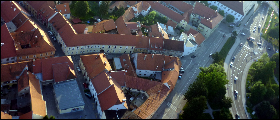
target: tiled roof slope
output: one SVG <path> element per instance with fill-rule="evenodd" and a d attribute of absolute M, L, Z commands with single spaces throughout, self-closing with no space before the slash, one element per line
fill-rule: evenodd
<path fill-rule="evenodd" d="M 32 111 L 29 112 L 19 116 L 19 119 L 32 119 Z"/>
<path fill-rule="evenodd" d="M 213 28 L 217 25 L 222 21 L 223 17 L 217 12 L 217 14 L 216 12 L 217 16 L 208 20 L 205 18 L 201 20 L 201 23 L 212 29 Z"/>
<path fill-rule="evenodd" d="M 18 80 L 18 92 L 19 92 L 24 89 L 24 88 L 29 87 L 29 78 L 27 74 L 27 70 L 24 70 L 23 74 L 22 74 Z"/>
<path fill-rule="evenodd" d="M 70 39 L 74 38 L 72 37 L 78 33 L 74 30 L 74 25 L 73 27 L 70 23 L 66 23 L 62 28 L 58 30 L 58 32 L 60 36 L 64 42 L 67 41 L 72 40 Z M 80 30 L 79 32 L 81 32 Z"/>
<path fill-rule="evenodd" d="M 32 62 L 28 61 L 23 61 L 25 62 L 20 62 L 5 64 L 1 64 L 1 82 L 9 81 L 14 80 L 16 80 L 16 76 L 19 76 L 24 68 L 25 68 L 27 64 L 29 71 L 33 71 L 32 68 L 32 64 L 33 66 Z"/>
<path fill-rule="evenodd" d="M 143 36 L 135 36 L 137 37 L 137 41 L 136 48 L 149 48 L 149 37 Z"/>
<path fill-rule="evenodd" d="M 54 13 L 55 15 L 55 10 L 51 7 L 47 5 L 46 4 L 48 3 L 43 3 L 45 4 L 41 6 L 43 7 L 39 9 L 43 11 L 41 12 L 43 17 L 47 19 L 49 19 Z"/>
<path fill-rule="evenodd" d="M 4 113 L 2 110 L 1 113 L 1 119 L 12 119 L 12 116 L 7 113 Z"/>
<path fill-rule="evenodd" d="M 130 76 L 127 75 L 125 79 L 125 81 L 126 87 L 135 89 L 140 90 L 146 91 L 151 88 L 159 84 L 160 84 L 160 82 L 148 80 L 143 78 L 136 77 Z"/>
<path fill-rule="evenodd" d="M 74 70 L 75 69 L 71 69 L 71 67 L 66 63 L 61 63 L 63 64 L 58 64 L 52 65 L 53 69 L 53 77 L 55 82 L 60 82 L 65 81 L 71 79 L 75 79 L 76 77 Z"/>
<path fill-rule="evenodd" d="M 108 31 L 114 29 L 116 29 L 116 27 L 115 23 L 113 19 L 108 19 L 110 20 L 104 20 L 98 23 L 93 27 L 92 32 L 94 32 L 95 33 L 103 30 Z"/>
<path fill-rule="evenodd" d="M 73 24 L 72 27 L 74 28 L 78 35 L 79 34 L 84 34 L 84 31 L 86 27 L 86 24 Z M 68 33 L 68 32 L 67 31 L 67 33 Z"/>
<path fill-rule="evenodd" d="M 108 74 L 121 86 L 125 86 L 126 75 L 126 71 L 112 71 Z"/>
<path fill-rule="evenodd" d="M 179 41 L 167 39 L 163 39 L 164 45 L 163 44 L 163 49 L 170 50 L 179 51 L 184 52 L 184 41 Z"/>
<path fill-rule="evenodd" d="M 97 54 L 85 55 L 80 56 L 87 73 L 91 80 L 93 78 L 102 72 L 106 69 L 107 71 L 111 71 L 112 68 L 111 67 L 106 57 L 103 53 L 98 54 L 100 55 Z M 106 65 L 105 63 L 106 61 Z"/>
<path fill-rule="evenodd" d="M 157 11 L 170 18 L 179 23 L 183 18 L 184 20 L 184 17 L 178 13 L 177 13 L 170 9 L 157 2 L 147 1 L 145 2 L 148 2 L 151 6 L 151 8 Z"/>
<path fill-rule="evenodd" d="M 61 13 L 64 14 L 70 14 L 70 10 L 69 3 L 63 3 L 65 4 L 60 4 L 56 5 L 56 9 L 60 12 L 61 9 Z"/>
<path fill-rule="evenodd" d="M 175 7 L 181 11 L 184 12 L 186 12 L 192 9 L 193 7 L 193 6 L 189 4 L 182 1 L 171 1 L 170 4 L 171 5 Z"/>
<path fill-rule="evenodd" d="M 177 24 L 171 20 L 168 20 L 166 24 L 166 26 L 170 26 L 174 28 L 174 30 Z"/>
<path fill-rule="evenodd" d="M 128 22 L 130 20 L 135 17 L 134 12 L 134 10 L 132 8 L 132 6 L 128 8 L 122 16 L 122 18 L 124 22 Z M 119 18 L 120 18 L 120 17 L 119 16 Z"/>
<path fill-rule="evenodd" d="M 158 54 L 145 54 L 137 53 L 137 69 L 142 70 L 160 71 L 162 71 L 163 66 L 164 62 L 164 55 Z M 145 57 L 145 61 L 144 59 Z"/>
<path fill-rule="evenodd" d="M 56 7 L 55 6 L 55 5 L 54 1 L 27 1 L 31 6 L 32 7 L 38 12 L 42 7 L 46 6 L 50 6 L 52 8 Z"/>
<path fill-rule="evenodd" d="M 159 38 L 151 37 L 149 39 L 149 44 L 150 42 L 149 46 L 149 50 L 162 50 L 163 48 L 163 38 Z"/>
<path fill-rule="evenodd" d="M 190 30 L 185 34 L 189 35 L 190 33 L 195 37 L 195 41 L 199 46 L 205 39 L 201 33 L 197 32 L 197 31 L 192 29 L 191 27 Z"/>
<path fill-rule="evenodd" d="M 163 71 L 162 74 L 162 78 L 161 82 L 164 83 L 168 83 L 169 86 L 170 84 L 170 90 L 172 91 L 175 87 L 179 74 L 179 66 L 174 62 L 172 62 L 174 70 L 168 71 Z"/>
<path fill-rule="evenodd" d="M 1 28 L 1 43 L 4 43 L 4 45 L 1 45 L 1 59 L 12 57 L 15 57 L 16 55 L 16 51 L 14 43 L 14 41 L 8 30 L 6 23 L 4 24 L 6 25 L 2 25 Z"/>
<path fill-rule="evenodd" d="M 26 19 L 29 19 L 24 13 L 20 12 L 19 11 L 19 15 L 18 13 L 17 15 L 12 21 L 17 28 L 18 28 L 22 25 L 28 20 Z"/>
<path fill-rule="evenodd" d="M 131 35 L 131 32 L 129 28 L 127 28 L 124 22 L 123 16 L 119 17 L 115 22 L 116 26 L 117 26 L 117 30 L 119 34 Z"/>
<path fill-rule="evenodd" d="M 58 13 L 48 22 L 51 23 L 54 28 L 58 31 L 60 30 L 58 29 L 60 29 L 66 24 L 67 24 L 66 20 L 67 21 L 65 17 L 60 13 Z"/>
<path fill-rule="evenodd" d="M 147 91 L 146 91 L 149 96 L 149 98 L 139 107 L 135 110 L 133 112 L 139 117 L 143 119 L 149 119 L 154 112 L 159 108 L 162 103 L 166 98 L 169 93 L 169 88 L 163 84 L 162 83 L 153 87 Z"/>
<path fill-rule="evenodd" d="M 128 54 L 124 54 L 120 56 L 120 60 L 122 67 L 122 68 L 126 70 L 126 75 L 128 75 L 136 77 L 137 76 L 134 68 L 132 65 L 132 64 L 130 60 L 130 55 Z"/>
<path fill-rule="evenodd" d="M 11 21 L 15 16 L 16 18 L 16 16 L 20 11 L 18 7 L 16 6 L 17 4 L 13 1 L 8 1 L 2 2 L 1 0 L 1 16 L 6 23 Z"/>
<path fill-rule="evenodd" d="M 96 77 L 91 80 L 92 83 L 96 91 L 97 95 L 101 94 L 103 91 L 110 87 L 111 83 L 110 85 L 109 79 L 112 79 L 110 75 L 105 72 L 107 71 L 104 71 L 102 72 L 96 76 Z"/>
<path fill-rule="evenodd" d="M 244 15 L 243 6 L 243 2 L 245 1 L 217 1 L 219 2 L 226 6 L 239 13 L 242 15 Z"/>

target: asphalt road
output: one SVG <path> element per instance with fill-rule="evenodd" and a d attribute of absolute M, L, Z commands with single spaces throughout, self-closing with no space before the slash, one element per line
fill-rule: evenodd
<path fill-rule="evenodd" d="M 245 36 L 238 34 L 238 38 L 243 45 L 242 48 L 239 44 L 238 46 L 235 50 L 232 57 L 235 56 L 235 60 L 230 59 L 232 60 L 229 61 L 233 62 L 233 67 L 228 66 L 228 70 L 227 72 L 228 78 L 230 81 L 228 85 L 228 94 L 232 99 L 233 101 L 231 111 L 234 118 L 235 118 L 234 114 L 239 114 L 240 118 L 243 119 L 248 119 L 248 117 L 245 112 L 244 101 L 245 99 L 246 101 L 246 92 L 245 88 L 246 80 L 247 73 L 243 73 L 244 70 L 246 65 L 249 61 L 253 61 L 258 59 L 263 53 L 267 52 L 270 58 L 274 53 L 275 53 L 276 49 L 274 49 L 272 45 L 260 37 L 262 28 L 265 23 L 266 19 L 266 15 L 268 11 L 268 5 L 264 4 L 259 7 L 259 8 L 253 15 L 246 26 L 239 32 L 247 34 Z M 256 41 L 252 42 L 245 40 L 249 37 L 253 37 L 256 38 Z M 238 95 L 236 99 L 234 96 L 234 90 L 238 90 Z M 257 26 L 256 31 L 257 32 L 253 32 L 254 26 Z M 235 82 L 234 80 L 235 76 L 239 79 Z M 258 30 L 259 23 L 262 27 Z M 262 45 L 257 45 L 258 42 L 262 43 L 260 44 Z M 267 50 L 267 48 L 271 48 L 271 50 Z M 262 17 L 264 17 L 264 20 L 262 20 Z M 241 78 L 244 77 L 246 78 Z"/>

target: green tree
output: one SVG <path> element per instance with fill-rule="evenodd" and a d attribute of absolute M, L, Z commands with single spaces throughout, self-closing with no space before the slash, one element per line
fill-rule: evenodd
<path fill-rule="evenodd" d="M 279 26 L 272 28 L 269 32 L 268 30 L 268 35 L 274 38 L 279 38 Z"/>
<path fill-rule="evenodd" d="M 262 101 L 263 100 L 265 95 L 267 91 L 266 87 L 263 85 L 261 81 L 259 81 L 255 83 L 250 89 L 251 93 L 251 97 L 249 99 L 252 104 L 255 105 Z"/>
<path fill-rule="evenodd" d="M 224 10 L 219 10 L 219 12 L 218 13 L 224 17 Z"/>
<path fill-rule="evenodd" d="M 204 110 L 207 108 L 207 104 L 206 103 L 207 101 L 205 96 L 202 96 L 194 98 L 190 101 L 188 101 L 183 109 L 183 111 L 184 111 L 182 115 L 179 116 L 180 119 L 193 119 L 197 118 L 197 117 L 202 115 Z"/>
<path fill-rule="evenodd" d="M 184 32 L 183 28 L 182 30 L 181 28 L 180 33 Z"/>
<path fill-rule="evenodd" d="M 232 107 L 232 99 L 229 97 L 224 97 L 222 100 L 223 107 L 228 108 Z"/>
<path fill-rule="evenodd" d="M 213 53 L 211 57 L 213 58 L 213 61 L 214 59 L 213 63 L 220 63 L 218 62 L 222 60 L 222 56 L 217 52 L 214 53 L 214 55 Z"/>
<path fill-rule="evenodd" d="M 193 98 L 195 98 L 201 96 L 206 96 L 207 98 L 207 94 L 208 92 L 206 87 L 203 83 L 203 81 L 199 80 L 197 80 L 191 84 L 188 89 L 186 93 L 184 95 L 186 100 L 187 99 L 189 101 Z"/>
<path fill-rule="evenodd" d="M 110 5 L 110 1 L 102 1 L 99 8 L 99 12 L 102 18 L 103 18 L 103 17 L 108 15 L 109 5 Z"/>
<path fill-rule="evenodd" d="M 233 15 L 228 14 L 226 17 L 226 21 L 229 23 L 233 22 L 235 18 L 234 17 Z"/>
<path fill-rule="evenodd" d="M 261 105 L 256 108 L 256 112 L 259 118 L 262 119 L 272 119 L 275 114 L 276 116 L 276 110 L 268 101 L 264 101 L 260 104 Z"/>
<path fill-rule="evenodd" d="M 151 11 L 146 17 L 146 20 L 148 20 L 148 25 L 156 24 L 155 22 L 154 24 L 155 15 L 156 17 L 156 12 L 155 11 Z"/>
<path fill-rule="evenodd" d="M 224 106 L 219 113 L 220 113 L 219 118 L 214 118 L 217 119 L 233 119 L 232 115 L 228 108 L 224 108 Z"/>
<path fill-rule="evenodd" d="M 55 117 L 51 115 L 49 118 L 48 115 L 46 115 L 42 118 L 45 119 L 55 119 Z"/>
<path fill-rule="evenodd" d="M 270 86 L 269 86 L 265 89 L 267 89 L 267 91 L 265 95 L 264 96 L 265 100 L 269 100 L 274 98 L 275 97 L 275 93 L 274 89 Z"/>
<path fill-rule="evenodd" d="M 273 56 L 271 57 L 271 61 L 275 61 L 276 63 L 276 67 L 277 65 L 279 69 L 279 53 L 277 53 L 273 54 Z"/>
<path fill-rule="evenodd" d="M 209 7 L 215 11 L 216 10 L 217 10 L 218 7 L 213 5 Z"/>
<path fill-rule="evenodd" d="M 55 117 L 54 116 L 50 116 L 49 120 L 50 119 L 55 119 Z"/>
<path fill-rule="evenodd" d="M 279 96 L 279 85 L 277 84 L 272 84 L 271 87 L 274 91 L 275 92 L 275 96 Z"/>
<path fill-rule="evenodd" d="M 90 10 L 89 7 L 89 5 L 87 1 L 77 1 L 73 6 L 73 10 L 71 14 L 74 16 L 78 17 L 79 18 L 85 18 Z"/>
<path fill-rule="evenodd" d="M 235 31 L 233 31 L 232 35 L 235 39 L 237 35 L 237 32 Z"/>
<path fill-rule="evenodd" d="M 209 5 L 207 1 L 199 1 L 200 3 L 204 3 L 204 5 L 208 7 Z"/>
<path fill-rule="evenodd" d="M 116 11 L 116 16 L 118 17 L 122 16 L 125 12 L 125 9 L 122 7 L 120 8 Z"/>

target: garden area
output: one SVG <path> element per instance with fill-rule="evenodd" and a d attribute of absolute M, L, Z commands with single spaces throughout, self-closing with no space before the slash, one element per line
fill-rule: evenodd
<path fill-rule="evenodd" d="M 262 37 L 269 42 L 273 44 L 272 45 L 278 49 L 279 49 L 279 16 L 276 14 L 274 14 L 274 10 L 270 7 L 268 11 L 268 15 L 264 26 L 262 30 Z"/>
<path fill-rule="evenodd" d="M 156 24 L 158 22 L 164 24 L 166 24 L 168 20 L 166 17 L 164 17 L 160 16 L 157 12 L 153 11 L 152 10 L 149 14 L 144 17 L 144 16 L 140 14 L 138 17 L 134 17 L 131 21 L 130 19 L 130 22 L 135 22 L 140 21 L 141 24 L 148 26 Z"/>
<path fill-rule="evenodd" d="M 246 103 L 247 107 L 246 109 L 250 114 L 252 118 L 267 119 L 279 119 L 279 85 L 275 83 L 273 76 L 274 76 L 274 69 L 275 69 L 277 65 L 279 69 L 279 53 L 274 54 L 270 59 L 267 53 L 264 53 L 260 59 L 252 64 L 248 72 L 248 73 L 246 81 L 246 95 L 247 99 Z M 255 113 L 253 116 L 253 111 L 255 111 Z"/>

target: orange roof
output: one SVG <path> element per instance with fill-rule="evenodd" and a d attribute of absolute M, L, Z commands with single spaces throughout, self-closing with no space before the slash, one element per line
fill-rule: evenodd
<path fill-rule="evenodd" d="M 54 1 L 27 1 L 31 7 L 33 7 L 37 12 L 42 8 L 45 6 L 50 6 L 52 8 L 56 7 L 55 6 L 55 5 Z"/>
<path fill-rule="evenodd" d="M 3 18 L 3 20 L 7 23 L 11 21 L 15 16 L 16 18 L 16 16 L 20 11 L 18 7 L 17 7 L 15 2 L 13 1 L 6 1 L 2 2 L 1 0 L 1 18 Z"/>
<path fill-rule="evenodd" d="M 27 73 L 26 69 L 23 74 L 22 74 L 18 80 L 18 92 L 19 92 L 24 89 L 28 87 L 29 87 L 29 78 L 27 74 Z"/>
<path fill-rule="evenodd" d="M 163 48 L 163 38 L 159 38 L 151 37 L 149 39 L 150 44 L 149 49 L 152 50 L 162 50 Z"/>
<path fill-rule="evenodd" d="M 41 90 L 39 80 L 35 78 L 35 75 L 30 72 L 28 72 L 29 78 L 30 91 L 31 99 L 31 109 L 33 112 L 33 114 L 39 115 L 44 117 L 46 114 L 46 104 L 44 100 L 42 98 Z"/>
<path fill-rule="evenodd" d="M 69 63 L 63 63 L 61 64 L 57 64 L 53 65 L 53 77 L 55 82 L 60 82 L 65 81 L 67 80 L 76 78 L 76 76 L 74 70 L 67 64 Z"/>
<path fill-rule="evenodd" d="M 110 20 L 104 20 L 96 24 L 94 28 L 93 26 L 92 32 L 97 33 L 95 32 L 99 32 L 103 30 L 108 31 L 114 29 L 116 29 L 116 27 L 115 23 L 113 19 L 108 19 Z"/>
<path fill-rule="evenodd" d="M 184 20 L 184 17 L 178 13 L 173 11 L 173 10 L 170 9 L 157 2 L 149 1 L 145 1 L 148 2 L 151 6 L 151 8 L 159 12 L 173 20 L 179 23 L 183 18 Z"/>
<path fill-rule="evenodd" d="M 104 71 L 102 72 L 92 79 L 91 81 L 98 95 L 99 94 L 101 93 L 108 88 L 111 84 L 110 85 L 109 79 L 112 79 L 110 75 L 105 72 L 107 71 Z"/>
<path fill-rule="evenodd" d="M 67 24 L 66 20 L 67 21 L 63 15 L 59 12 L 60 13 L 58 13 L 49 21 L 50 25 L 51 23 L 53 27 L 54 27 L 58 32 L 60 28 L 61 29 L 65 24 Z"/>
<path fill-rule="evenodd" d="M 125 86 L 126 71 L 110 71 L 109 74 L 120 86 Z"/>
<path fill-rule="evenodd" d="M 17 56 L 16 51 L 14 44 L 14 41 L 8 30 L 6 23 L 4 24 L 6 25 L 2 25 L 1 28 L 1 43 L 4 43 L 4 45 L 1 45 L 1 59 L 13 57 L 16 57 Z"/>
<path fill-rule="evenodd" d="M 184 52 L 184 41 L 180 41 L 167 39 L 163 39 L 164 42 L 163 49 L 170 50 L 179 51 Z"/>
<path fill-rule="evenodd" d="M 84 34 L 84 31 L 86 27 L 86 24 L 75 24 L 71 26 L 75 29 L 75 30 L 77 33 L 78 34 Z M 68 33 L 68 32 L 67 31 L 67 33 Z"/>
<path fill-rule="evenodd" d="M 189 4 L 182 1 L 171 1 L 170 4 L 171 5 L 178 9 L 179 10 L 183 12 L 185 12 L 190 10 L 194 7 L 193 6 Z"/>
<path fill-rule="evenodd" d="M 40 14 L 42 14 L 42 15 L 45 19 L 49 19 L 54 13 L 55 15 L 55 10 L 51 7 L 47 5 L 42 5 L 42 8 L 40 8 L 40 12 L 41 10 Z M 47 4 L 46 2 L 45 4 Z"/>
<path fill-rule="evenodd" d="M 189 35 L 190 33 L 195 37 L 195 41 L 199 46 L 205 39 L 202 34 L 196 31 L 191 28 L 190 29 L 186 34 Z"/>
<path fill-rule="evenodd" d="M 128 29 L 129 28 L 131 30 L 136 30 L 141 28 L 142 27 L 137 27 L 137 22 L 125 22 L 125 23 Z"/>
<path fill-rule="evenodd" d="M 77 34 L 78 33 L 74 30 L 74 26 L 73 28 L 70 23 L 66 23 L 68 24 L 65 24 L 62 28 L 58 30 L 58 32 L 60 36 L 64 42 L 68 40 L 68 41 L 73 38 L 73 36 Z"/>
<path fill-rule="evenodd" d="M 217 13 L 217 16 L 209 19 L 208 21 L 206 18 L 205 18 L 201 20 L 201 23 L 208 27 L 212 29 L 213 28 L 221 22 L 223 18 L 223 16 L 221 16 L 217 11 L 216 15 Z"/>
<path fill-rule="evenodd" d="M 151 27 L 151 31 L 149 33 L 149 37 L 162 37 L 162 33 L 159 32 L 159 29 L 157 24 L 152 25 L 149 27 Z"/>
<path fill-rule="evenodd" d="M 149 98 L 139 107 L 135 110 L 133 112 L 139 117 L 143 119 L 148 119 L 152 116 L 151 115 L 155 113 L 157 109 L 158 109 L 169 93 L 170 92 L 168 88 L 164 85 L 163 84 L 159 84 L 146 91 L 149 96 Z"/>
<path fill-rule="evenodd" d="M 125 12 L 122 17 L 124 18 L 122 18 L 124 22 L 128 22 L 130 20 L 135 17 L 134 12 L 134 10 L 132 8 L 132 6 L 128 8 Z"/>
<path fill-rule="evenodd" d="M 140 1 L 140 2 L 133 6 L 134 7 L 136 7 L 138 12 L 141 13 L 143 9 L 144 10 L 147 11 L 148 9 L 151 5 L 148 3 L 144 1 Z M 135 12 L 136 14 L 136 11 Z"/>
<path fill-rule="evenodd" d="M 159 83 L 161 82 L 153 81 L 147 79 L 136 77 L 126 75 L 125 83 L 126 87 L 135 89 L 140 90 L 146 91 L 151 88 L 157 85 L 157 84 L 161 84 Z"/>
<path fill-rule="evenodd" d="M 124 54 L 119 57 L 122 67 L 123 68 L 126 70 L 126 74 L 132 76 L 137 77 L 135 70 L 131 63 L 129 54 Z"/>
<path fill-rule="evenodd" d="M 90 79 L 94 78 L 96 76 L 106 69 L 109 71 L 112 69 L 105 55 L 101 53 L 99 55 L 97 54 L 85 55 L 81 55 L 80 57 L 82 61 L 84 66 L 85 66 L 86 72 L 87 72 L 89 77 L 90 77 Z"/>
<path fill-rule="evenodd" d="M 29 19 L 24 13 L 20 12 L 19 12 L 12 21 L 17 28 L 19 28 L 22 24 L 23 26 L 24 22 L 28 21 L 26 20 Z"/>
<path fill-rule="evenodd" d="M 137 45 L 136 43 L 136 48 L 149 48 L 149 37 L 143 36 L 136 36 L 138 41 Z"/>
<path fill-rule="evenodd" d="M 33 62 L 25 61 L 24 62 L 20 62 L 5 64 L 1 64 L 1 82 L 9 81 L 14 80 L 16 80 L 16 76 L 19 76 L 24 68 L 25 68 L 27 64 L 30 69 L 30 65 L 31 66 L 33 65 L 29 64 Z"/>
<path fill-rule="evenodd" d="M 1 119 L 12 119 L 12 116 L 7 113 L 4 113 L 2 110 L 1 113 Z"/>
<path fill-rule="evenodd" d="M 127 28 L 124 22 L 123 16 L 119 17 L 115 22 L 115 25 L 116 23 L 118 33 L 121 34 L 131 35 L 131 32 L 129 28 Z"/>
<path fill-rule="evenodd" d="M 164 55 L 158 54 L 147 54 L 137 53 L 137 69 L 142 70 L 160 71 L 162 71 L 162 70 L 164 63 Z M 145 57 L 145 61 L 144 59 Z"/>
<path fill-rule="evenodd" d="M 70 14 L 71 13 L 70 10 L 69 3 L 65 3 L 63 4 L 59 4 L 55 6 L 57 10 L 63 14 Z"/>
<path fill-rule="evenodd" d="M 34 73 L 42 73 L 43 79 L 44 80 L 50 80 L 54 79 L 53 76 L 53 66 L 56 66 L 54 65 L 62 63 L 66 63 L 72 68 L 70 69 L 74 69 L 73 61 L 72 60 L 71 56 L 65 56 L 61 57 L 57 57 L 45 59 L 37 60 L 34 61 L 33 64 Z"/>
<path fill-rule="evenodd" d="M 168 71 L 163 71 L 162 74 L 162 78 L 161 82 L 164 83 L 168 83 L 170 85 L 170 89 L 173 90 L 176 84 L 179 74 L 179 65 L 174 62 L 170 63 L 170 64 L 174 70 Z"/>
<path fill-rule="evenodd" d="M 171 20 L 168 20 L 166 24 L 166 26 L 170 26 L 174 28 L 174 30 L 177 24 Z"/>
<path fill-rule="evenodd" d="M 19 116 L 19 119 L 32 119 L 32 111 L 29 112 Z"/>

